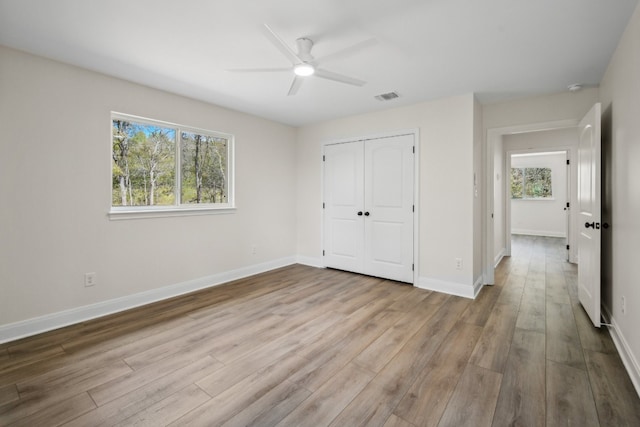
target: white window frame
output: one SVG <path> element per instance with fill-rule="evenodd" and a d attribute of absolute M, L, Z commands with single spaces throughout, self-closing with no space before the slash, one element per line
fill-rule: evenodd
<path fill-rule="evenodd" d="M 514 198 L 511 190 L 511 186 L 509 186 L 510 200 L 521 201 L 551 201 L 555 200 L 554 196 L 553 187 L 553 172 L 552 168 L 545 166 L 538 167 L 534 166 L 526 166 L 524 167 L 511 167 L 511 169 L 518 169 L 522 170 L 522 185 L 523 197 L 519 198 Z M 526 179 L 526 169 L 537 169 L 548 169 L 551 171 L 551 175 L 550 180 L 551 180 L 552 192 L 551 196 L 547 197 L 525 197 Z"/>
<path fill-rule="evenodd" d="M 157 217 L 203 215 L 212 214 L 222 214 L 235 212 L 235 142 L 234 135 L 220 132 L 132 115 L 112 111 L 110 117 L 110 157 L 109 198 L 111 206 L 108 215 L 111 220 L 152 218 Z M 176 133 L 175 154 L 175 204 L 159 206 L 112 206 L 112 196 L 113 162 L 112 158 L 113 130 L 113 120 L 122 120 L 174 129 Z M 181 156 L 180 141 L 182 132 L 196 133 L 219 138 L 227 139 L 227 203 L 186 204 L 181 204 Z"/>

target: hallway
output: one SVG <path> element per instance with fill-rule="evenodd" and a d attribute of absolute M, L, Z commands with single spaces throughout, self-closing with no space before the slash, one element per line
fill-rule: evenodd
<path fill-rule="evenodd" d="M 501 293 L 513 295 L 515 302 L 521 296 L 513 338 L 504 370 L 502 386 L 493 425 L 509 425 L 515 422 L 524 425 L 545 425 L 543 404 L 546 400 L 546 425 L 609 425 L 613 426 L 640 425 L 640 401 L 605 327 L 599 330 L 593 327 L 578 301 L 577 288 L 577 266 L 565 261 L 564 239 L 558 238 L 512 235 L 512 256 L 503 260 L 496 271 L 496 286 L 505 285 Z M 537 395 L 541 398 L 529 398 Z"/>

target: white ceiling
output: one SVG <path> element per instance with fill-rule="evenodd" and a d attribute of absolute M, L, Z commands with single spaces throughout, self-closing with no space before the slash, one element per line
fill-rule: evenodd
<path fill-rule="evenodd" d="M 122 78 L 296 126 L 334 118 L 472 92 L 483 102 L 562 91 L 572 82 L 597 86 L 638 0 L 190 0 L 0 0 L 0 44 Z M 296 96 L 286 96 L 292 79 L 292 73 L 230 73 L 229 68 L 286 67 L 291 63 L 263 36 L 265 22 L 294 48 L 296 38 L 307 37 L 316 42 L 312 52 L 316 59 L 370 38 L 377 38 L 378 44 L 323 64 L 326 69 L 367 81 L 364 87 L 356 87 L 317 78 L 306 79 Z M 395 90 L 401 97 L 388 103 L 375 100 L 373 96 Z"/>

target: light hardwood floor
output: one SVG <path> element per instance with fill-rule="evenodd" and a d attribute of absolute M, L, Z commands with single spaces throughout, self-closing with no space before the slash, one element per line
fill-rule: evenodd
<path fill-rule="evenodd" d="M 606 330 L 594 329 L 576 299 L 576 267 L 564 262 L 560 239 L 523 237 L 514 240 L 513 257 L 505 259 L 496 271 L 496 286 L 485 287 L 475 301 L 427 291 L 379 279 L 295 265 L 204 291 L 0 346 L 0 425 L 42 426 L 147 425 L 304 426 L 511 426 L 640 426 L 640 402 Z"/>

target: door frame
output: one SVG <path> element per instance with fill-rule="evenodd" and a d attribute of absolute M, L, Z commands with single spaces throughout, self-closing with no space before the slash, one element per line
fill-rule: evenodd
<path fill-rule="evenodd" d="M 511 156 L 515 154 L 531 154 L 549 152 L 565 153 L 566 158 L 569 162 L 565 182 L 562 184 L 567 187 L 567 200 L 573 208 L 575 205 L 575 191 L 571 191 L 571 171 L 578 166 L 572 160 L 573 151 L 575 147 L 565 146 L 555 146 L 553 147 L 537 147 L 526 150 L 519 149 L 517 150 L 503 150 L 505 155 L 504 158 L 505 164 L 503 185 L 502 188 L 505 205 L 504 225 L 505 227 L 505 256 L 511 256 L 511 213 L 510 182 L 509 175 L 511 167 Z M 572 226 L 574 217 L 570 208 L 565 214 L 569 219 L 568 222 L 565 218 L 566 226 L 566 243 L 573 247 L 569 253 L 576 253 L 575 243 L 571 244 L 573 240 Z"/>
<path fill-rule="evenodd" d="M 496 147 L 498 143 L 504 136 L 512 134 L 549 130 L 554 130 L 572 127 L 577 127 L 579 123 L 578 119 L 563 120 L 528 124 L 502 127 L 491 128 L 487 129 L 484 154 L 485 158 L 485 190 L 484 206 L 483 237 L 484 241 L 482 258 L 483 262 L 483 278 L 484 284 L 493 285 L 495 281 L 494 248 L 494 235 L 495 237 L 493 216 L 494 210 L 494 156 Z M 506 201 L 503 196 L 503 200 L 506 206 Z"/>
<path fill-rule="evenodd" d="M 325 243 L 324 217 L 325 211 L 323 204 L 325 197 L 324 178 L 325 180 L 323 160 L 325 153 L 325 147 L 329 145 L 374 139 L 386 138 L 407 135 L 412 135 L 414 139 L 414 184 L 413 193 L 414 201 L 413 248 L 413 278 L 412 285 L 417 286 L 419 275 L 419 246 L 420 199 L 419 195 L 420 173 L 419 165 L 420 153 L 420 133 L 418 128 L 411 128 L 352 137 L 347 137 L 323 141 L 321 144 L 320 166 L 321 170 L 320 178 L 321 194 L 321 200 L 319 204 L 321 211 L 321 221 L 320 227 L 322 251 L 324 251 Z M 322 266 L 326 268 L 323 255 L 322 260 Z"/>

